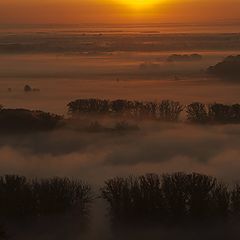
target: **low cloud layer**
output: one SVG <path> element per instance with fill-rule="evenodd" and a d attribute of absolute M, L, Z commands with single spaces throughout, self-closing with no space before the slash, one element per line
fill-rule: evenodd
<path fill-rule="evenodd" d="M 0 174 L 10 173 L 23 174 L 30 177 L 59 176 L 68 176 L 81 178 L 91 183 L 99 185 L 107 178 L 119 175 L 123 176 L 131 174 L 137 174 L 153 172 L 157 173 L 179 171 L 185 171 L 190 172 L 194 171 L 214 175 L 222 178 L 227 181 L 237 181 L 239 177 L 239 173 L 240 165 L 239 160 L 240 152 L 239 148 L 240 142 L 240 126 L 236 125 L 214 126 L 194 126 L 181 124 L 171 125 L 152 123 L 142 123 L 140 126 L 141 130 L 133 133 L 126 133 L 122 134 L 114 133 L 91 133 L 72 131 L 59 131 L 47 133 L 40 133 L 32 135 L 6 136 L 1 136 L 0 141 Z"/>

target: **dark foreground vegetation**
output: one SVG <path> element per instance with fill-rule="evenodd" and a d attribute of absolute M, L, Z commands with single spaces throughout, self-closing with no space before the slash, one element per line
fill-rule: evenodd
<path fill-rule="evenodd" d="M 226 78 L 229 80 L 233 80 L 237 82 L 240 82 L 240 55 L 236 55 L 238 56 L 229 56 L 222 61 L 213 66 L 209 67 L 208 70 L 209 73 L 212 74 L 216 75 L 220 77 Z"/>
<path fill-rule="evenodd" d="M 90 117 L 102 116 L 121 117 L 133 119 L 145 119 L 162 121 L 171 122 L 178 122 L 181 118 L 182 112 L 186 117 L 186 121 L 192 123 L 206 123 L 213 124 L 240 123 L 240 104 L 227 105 L 215 103 L 211 104 L 205 104 L 197 102 L 185 106 L 181 103 L 169 100 L 164 100 L 160 102 L 149 102 L 121 100 L 113 100 L 115 101 L 96 99 L 79 99 L 68 104 L 68 112 L 73 116 L 92 116 Z"/>
<path fill-rule="evenodd" d="M 1 219 L 36 216 L 35 217 L 58 214 L 68 214 L 72 213 L 77 214 L 86 214 L 90 203 L 92 199 L 91 188 L 90 186 L 80 181 L 76 181 L 65 178 L 55 178 L 40 180 L 27 180 L 25 177 L 13 175 L 7 175 L 0 178 L 0 215 Z"/>
<path fill-rule="evenodd" d="M 114 232 L 123 227 L 129 229 L 133 230 L 139 227 L 146 229 L 153 228 L 158 230 L 157 235 L 162 231 L 169 231 L 170 227 L 187 228 L 192 229 L 196 228 L 221 226 L 226 227 L 234 224 L 236 227 L 240 222 L 240 185 L 236 184 L 232 186 L 225 184 L 213 177 L 196 173 L 178 173 L 158 175 L 154 174 L 150 174 L 139 176 L 132 176 L 123 178 L 117 177 L 112 179 L 106 180 L 103 186 L 100 190 L 101 198 L 107 201 L 110 218 Z M 4 229 L 9 229 L 8 226 L 13 221 L 19 225 L 27 219 L 33 220 L 48 216 L 56 216 L 55 221 L 63 216 L 79 216 L 73 219 L 65 218 L 61 223 L 63 228 L 70 224 L 71 225 L 76 224 L 78 230 L 90 214 L 90 210 L 93 200 L 93 194 L 90 186 L 78 180 L 71 180 L 67 178 L 56 178 L 41 180 L 27 180 L 25 177 L 13 175 L 7 175 L 0 178 L 0 220 L 5 228 L 0 228 L 0 239 L 5 239 Z M 56 222 L 47 222 L 50 229 L 56 229 L 51 227 Z M 45 222 L 47 218 L 43 218 Z M 7 235 L 12 233 L 7 232 Z"/>
<path fill-rule="evenodd" d="M 167 224 L 171 223 L 176 224 L 181 224 L 185 222 L 205 222 L 233 220 L 240 220 L 240 185 L 236 184 L 231 187 L 219 181 L 213 177 L 196 173 L 189 174 L 180 172 L 178 173 L 158 175 L 154 174 L 148 174 L 137 177 L 133 176 L 123 178 L 119 177 L 107 180 L 101 190 L 101 195 L 103 199 L 107 200 L 113 220 L 126 222 L 131 221 L 157 222 Z M 37 180 L 29 180 L 22 176 L 12 175 L 0 176 L 0 216 L 2 220 L 12 218 L 19 219 L 52 215 L 67 214 L 79 215 L 83 217 L 89 214 L 90 206 L 93 200 L 93 193 L 90 186 L 78 180 L 71 180 L 67 178 L 56 178 Z"/>
<path fill-rule="evenodd" d="M 236 185 L 232 188 L 212 177 L 195 173 L 190 174 L 180 173 L 159 175 L 151 174 L 138 177 L 114 178 L 106 181 L 105 185 L 102 189 L 102 196 L 108 203 L 111 216 L 114 224 L 120 225 L 137 224 L 155 224 L 172 225 L 213 224 L 222 223 L 228 221 L 240 221 L 240 186 Z"/>
<path fill-rule="evenodd" d="M 90 186 L 78 180 L 71 180 L 67 178 L 55 178 L 39 180 L 36 179 L 32 180 L 27 180 L 24 176 L 11 175 L 8 175 L 0 177 L 0 218 L 3 228 L 0 229 L 0 239 L 5 239 L 10 233 L 5 234 L 4 229 L 15 224 L 17 226 L 24 223 L 28 225 L 34 221 L 40 221 L 39 225 L 43 225 L 42 221 L 45 223 L 47 219 L 58 216 L 57 221 L 63 217 L 71 217 L 78 220 L 78 229 L 85 226 L 87 219 L 89 215 L 90 205 L 93 199 L 92 191 Z M 65 223 L 65 227 L 67 227 L 67 223 Z M 49 223 L 53 225 L 56 223 Z"/>

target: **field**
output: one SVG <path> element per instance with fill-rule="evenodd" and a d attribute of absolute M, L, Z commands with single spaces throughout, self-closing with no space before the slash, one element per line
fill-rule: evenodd
<path fill-rule="evenodd" d="M 70 239 L 140 239 L 153 238 L 175 239 L 179 236 L 186 239 L 214 238 L 223 240 L 227 235 L 237 239 L 239 222 L 239 182 L 240 130 L 240 77 L 239 70 L 240 34 L 235 32 L 228 26 L 224 28 L 216 27 L 214 31 L 206 26 L 174 26 L 156 27 L 130 26 L 113 27 L 45 26 L 18 28 L 1 28 L 0 33 L 0 132 L 0 191 L 0 209 L 2 228 L 10 239 L 34 239 L 39 240 Z M 175 197 L 184 204 L 175 206 L 172 201 Z M 192 220 L 203 223 L 207 218 L 207 224 L 188 224 Z M 202 215 L 196 210 L 198 206 L 207 215 Z M 121 225 L 128 220 L 131 227 Z M 211 217 L 205 212 L 212 208 Z M 170 192 L 181 192 L 173 197 Z M 142 224 L 146 224 L 146 229 L 141 230 Z M 223 66 L 224 71 L 219 71 L 219 66 Z M 153 173 L 159 175 L 144 175 Z M 195 206 L 195 196 L 198 200 Z"/>

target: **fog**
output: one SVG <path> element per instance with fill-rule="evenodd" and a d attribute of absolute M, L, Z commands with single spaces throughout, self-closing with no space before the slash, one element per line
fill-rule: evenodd
<path fill-rule="evenodd" d="M 1 95 L 0 104 L 6 107 L 38 109 L 66 115 L 66 104 L 70 101 L 77 98 L 101 98 L 114 99 L 121 98 L 128 99 L 151 100 L 171 99 L 187 103 L 198 101 L 208 103 L 213 102 L 234 103 L 240 101 L 238 82 L 222 81 L 219 77 L 209 76 L 206 72 L 208 67 L 214 65 L 230 55 L 236 55 L 239 51 L 239 34 L 235 33 L 222 34 L 218 33 L 176 33 L 156 32 L 152 33 L 131 29 L 131 33 L 126 29 L 121 29 L 117 31 L 110 29 L 96 29 L 92 30 L 82 29 L 37 29 L 28 28 L 19 30 L 7 29 L 0 32 L 0 91 Z M 170 62 L 166 60 L 173 54 L 200 54 L 202 59 L 197 61 Z M 40 92 L 25 94 L 22 89 L 27 84 L 34 88 L 40 89 Z"/>
<path fill-rule="evenodd" d="M 180 123 L 172 124 L 144 121 L 139 123 L 140 130 L 135 132 L 112 132 L 92 133 L 81 130 L 62 130 L 44 133 L 3 135 L 0 138 L 0 175 L 9 174 L 25 175 L 29 178 L 43 178 L 57 176 L 83 180 L 91 184 L 94 188 L 94 195 L 99 196 L 99 188 L 103 186 L 105 179 L 121 176 L 138 175 L 148 173 L 168 173 L 181 171 L 188 172 L 197 172 L 214 176 L 231 185 L 239 181 L 240 126 L 236 125 L 202 126 L 198 126 Z M 111 222 L 107 213 L 108 208 L 103 200 L 96 199 L 91 209 L 89 226 L 86 232 L 79 230 L 78 219 L 55 218 L 56 226 L 51 224 L 50 230 L 48 224 L 54 220 L 52 218 L 31 222 L 31 231 L 28 222 L 13 231 L 18 237 L 17 239 L 48 239 L 77 239 L 81 238 L 86 239 L 130 239 L 134 238 L 147 239 L 150 235 L 153 240 L 161 236 L 167 239 L 174 239 L 180 235 L 187 239 L 206 237 L 223 238 L 231 232 L 232 236 L 238 235 L 237 226 L 224 226 L 223 231 L 217 230 L 219 226 L 204 229 L 188 227 L 186 229 L 176 228 L 151 229 L 145 228 L 143 232 L 139 229 L 130 229 L 115 233 L 111 231 Z M 75 225 L 67 226 L 66 221 Z"/>
<path fill-rule="evenodd" d="M 182 124 L 139 123 L 140 130 L 133 133 L 90 133 L 64 130 L 47 133 L 41 133 L 32 135 L 6 136 L 2 136 L 0 140 L 1 142 L 0 152 L 1 156 L 0 162 L 1 168 L 0 173 L 15 173 L 32 177 L 37 176 L 41 177 L 54 176 L 68 176 L 77 178 L 81 178 L 95 185 L 101 185 L 106 178 L 117 176 L 124 176 L 134 174 L 155 173 L 182 171 L 191 172 L 193 171 L 213 175 L 229 181 L 235 181 L 239 179 L 239 161 L 240 127 L 237 125 L 215 126 L 194 126 Z"/>
<path fill-rule="evenodd" d="M 239 84 L 230 82 L 222 81 L 211 76 L 207 76 L 204 72 L 207 68 L 221 60 L 231 52 L 225 53 L 202 53 L 203 57 L 203 61 L 191 62 L 167 62 L 166 60 L 170 53 L 160 53 L 155 55 L 146 53 L 142 54 L 134 53 L 128 57 L 127 53 L 117 53 L 112 56 L 108 56 L 101 55 L 97 57 L 91 57 L 82 55 L 78 56 L 29 55 L 1 55 L 0 78 L 0 82 L 1 104 L 6 107 L 15 108 L 23 108 L 38 109 L 52 112 L 60 114 L 66 114 L 66 106 L 68 102 L 78 98 L 98 98 L 115 99 L 120 98 L 127 99 L 154 100 L 171 99 L 187 103 L 198 101 L 209 103 L 213 102 L 234 103 L 240 101 L 239 90 Z M 22 90 L 27 83 L 30 87 L 40 89 L 40 92 L 35 92 L 27 94 Z M 140 68 L 140 64 L 149 63 L 144 69 Z M 155 64 L 152 68 L 150 64 Z M 10 87 L 11 92 L 7 91 Z"/>
<path fill-rule="evenodd" d="M 0 31 L 0 104 L 7 108 L 25 108 L 52 112 L 70 117 L 67 112 L 67 104 L 74 99 L 85 98 L 144 100 L 151 101 L 169 99 L 186 104 L 197 101 L 208 104 L 216 102 L 231 104 L 240 102 L 240 81 L 231 82 L 208 74 L 207 69 L 230 55 L 237 55 L 240 50 L 239 33 L 203 33 L 173 34 L 157 32 L 137 32 L 105 30 L 96 32 L 81 30 L 68 31 L 62 29 L 34 31 L 30 29 L 14 31 Z M 83 129 L 64 127 L 58 130 L 45 132 L 0 134 L 0 175 L 11 174 L 23 175 L 30 178 L 43 178 L 57 176 L 84 180 L 93 186 L 95 195 L 99 196 L 99 189 L 107 179 L 118 176 L 138 175 L 148 173 L 197 172 L 214 176 L 227 183 L 232 184 L 240 180 L 239 172 L 240 166 L 240 126 L 228 124 L 220 125 L 195 125 L 188 123 L 169 123 L 143 120 L 135 123 L 139 126 L 139 131 L 112 131 L 90 132 Z M 28 224 L 13 229 L 17 235 L 12 239 L 72 239 L 157 239 L 161 238 L 168 239 L 184 238 L 189 239 L 207 239 L 205 233 L 219 240 L 227 236 L 216 230 L 219 226 L 208 229 L 177 229 L 146 229 L 113 235 L 105 201 L 97 199 L 92 207 L 89 228 L 85 235 L 78 231 L 77 221 L 68 221 L 75 226 L 66 226 L 66 219 L 56 218 L 45 219 L 44 223 L 32 222 L 31 231 Z M 172 54 L 187 55 L 198 54 L 202 57 L 197 61 L 167 61 Z M 232 239 L 239 234 L 235 226 L 223 229 L 232 233 Z M 41 91 L 23 92 L 26 84 Z M 107 126 L 114 124 L 107 119 L 99 120 Z M 89 124 L 96 119 L 87 118 L 84 124 Z M 50 232 L 48 222 L 55 222 Z"/>

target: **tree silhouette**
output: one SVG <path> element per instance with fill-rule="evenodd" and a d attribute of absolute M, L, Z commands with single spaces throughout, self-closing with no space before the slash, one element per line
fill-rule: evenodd
<path fill-rule="evenodd" d="M 80 100 L 73 101 L 68 104 L 68 112 L 73 116 L 81 115 L 85 116 L 91 114 L 107 114 L 110 116 L 114 116 L 131 118 L 136 119 L 145 119 L 166 121 L 170 121 L 174 122 L 179 120 L 180 115 L 184 108 L 179 102 L 169 101 L 171 100 L 165 100 L 161 102 L 150 102 L 132 101 L 124 100 L 120 99 L 111 101 L 107 100 L 91 99 L 78 99 Z"/>
<path fill-rule="evenodd" d="M 80 181 L 76 181 L 65 178 L 56 178 L 41 180 L 36 180 L 28 181 L 25 177 L 13 175 L 7 175 L 0 178 L 0 215 L 2 219 L 15 218 L 19 218 L 51 215 L 71 213 L 77 214 L 84 217 L 88 212 L 89 205 L 92 200 L 92 192 L 90 186 Z"/>
<path fill-rule="evenodd" d="M 232 189 L 231 196 L 231 213 L 233 216 L 235 220 L 240 220 L 240 186 L 239 184 L 235 184 L 234 188 Z"/>
<path fill-rule="evenodd" d="M 179 117 L 181 113 L 184 109 L 183 105 L 182 105 L 178 102 L 176 102 L 168 100 L 164 100 L 158 105 L 158 109 L 159 119 L 163 121 L 175 122 L 179 120 Z"/>
<path fill-rule="evenodd" d="M 157 175 L 151 174 L 139 177 L 115 178 L 106 181 L 104 186 L 101 190 L 103 198 L 109 203 L 110 212 L 114 224 L 128 224 L 129 221 L 134 224 L 143 223 L 174 224 L 180 224 L 189 223 L 194 224 L 215 223 L 219 221 L 228 220 L 230 216 L 231 208 L 231 204 L 233 205 L 232 209 L 237 209 L 234 211 L 239 212 L 239 189 L 232 194 L 227 185 L 222 184 L 212 177 L 205 175 L 194 173 L 189 174 L 179 173 Z"/>
<path fill-rule="evenodd" d="M 187 111 L 186 109 L 187 115 L 187 121 L 194 123 L 206 123 L 208 120 L 208 114 L 207 107 L 203 104 L 198 102 L 194 102 L 187 106 Z"/>

